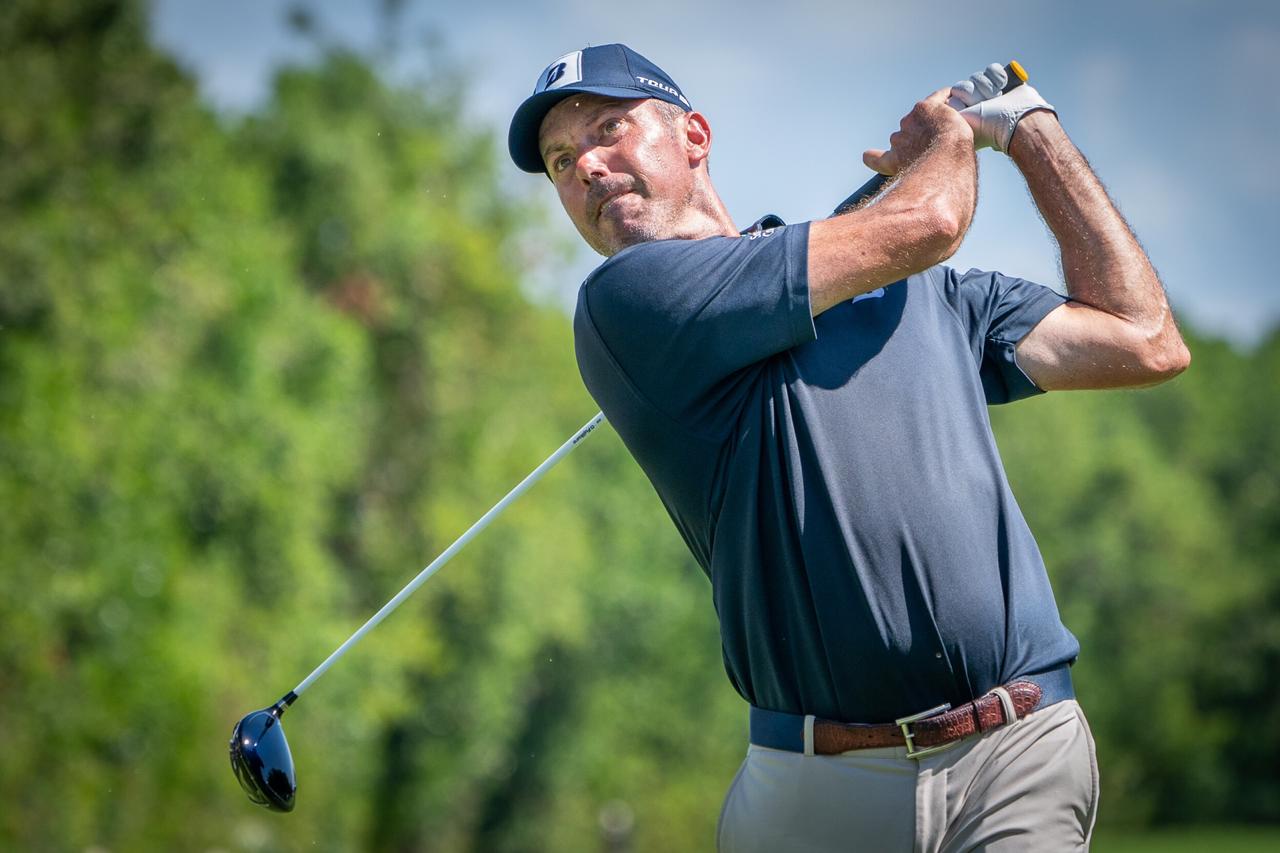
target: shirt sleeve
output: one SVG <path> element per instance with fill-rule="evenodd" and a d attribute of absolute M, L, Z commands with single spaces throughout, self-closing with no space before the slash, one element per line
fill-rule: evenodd
<path fill-rule="evenodd" d="M 579 296 L 577 324 L 583 333 L 597 336 L 604 353 L 635 391 L 661 412 L 695 429 L 710 427 L 707 418 L 722 419 L 737 379 L 770 357 L 816 337 L 810 310 L 807 274 L 807 223 L 768 229 L 750 236 L 658 241 L 630 247 L 604 263 L 587 279 Z"/>
<path fill-rule="evenodd" d="M 976 359 L 986 399 L 989 404 L 1007 403 L 1044 392 L 1018 366 L 1015 356 L 1015 345 L 1051 311 L 1069 299 L 1045 286 L 996 272 L 988 272 L 972 269 L 964 273 L 945 267 L 938 267 L 942 295 L 957 316 L 969 339 L 970 347 Z"/>

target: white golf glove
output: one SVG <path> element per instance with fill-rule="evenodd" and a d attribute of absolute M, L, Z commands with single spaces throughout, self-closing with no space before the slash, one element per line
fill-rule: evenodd
<path fill-rule="evenodd" d="M 1039 110 L 1057 111 L 1033 87 L 1025 83 L 1005 94 L 1000 94 L 1007 81 L 1007 73 L 1001 65 L 993 63 L 984 69 L 953 85 L 948 103 L 959 111 L 973 128 L 975 150 L 989 147 L 1006 153 L 1018 122 L 1027 114 Z"/>

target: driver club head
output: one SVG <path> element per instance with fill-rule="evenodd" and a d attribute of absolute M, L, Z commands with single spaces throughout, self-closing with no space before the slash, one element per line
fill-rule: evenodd
<path fill-rule="evenodd" d="M 289 812 L 294 808 L 296 787 L 294 763 L 283 730 L 280 718 L 290 703 L 290 696 L 275 705 L 246 715 L 235 726 L 229 743 L 231 764 L 239 782 L 251 801 L 274 811 Z"/>

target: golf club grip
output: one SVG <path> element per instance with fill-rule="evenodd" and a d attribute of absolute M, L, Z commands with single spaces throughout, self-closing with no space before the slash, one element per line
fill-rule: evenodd
<path fill-rule="evenodd" d="M 834 209 L 832 216 L 838 216 L 854 208 L 864 199 L 874 195 L 883 187 L 890 177 L 877 173 Z M 1015 59 L 1004 65 L 1008 81 L 1000 94 L 1005 94 L 1027 82 L 1028 77 L 1024 69 Z"/>

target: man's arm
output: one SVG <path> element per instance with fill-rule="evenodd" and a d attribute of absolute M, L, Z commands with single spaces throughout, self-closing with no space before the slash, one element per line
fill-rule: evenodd
<path fill-rule="evenodd" d="M 1024 176 L 1036 204 L 1059 245 L 1067 292 L 1073 301 L 1053 310 L 1016 345 L 1018 366 L 1042 389 L 1114 388 L 1156 384 L 1175 376 L 1187 368 L 1191 357 L 1175 324 L 1163 287 L 1149 259 L 1085 159 L 1065 133 L 1054 114 L 1044 111 L 1029 113 L 1018 122 L 1008 152 Z"/>
<path fill-rule="evenodd" d="M 872 205 L 810 225 L 808 247 L 808 276 L 811 312 L 815 316 L 841 302 L 892 283 L 940 263 L 956 251 L 971 221 L 976 201 L 976 165 L 972 132 L 965 120 L 945 102 L 950 90 L 942 89 L 922 101 L 902 120 L 901 129 L 890 137 L 890 151 L 868 151 L 863 157 L 867 165 L 885 174 L 900 174 L 895 184 Z"/>

